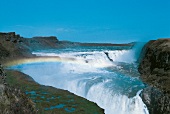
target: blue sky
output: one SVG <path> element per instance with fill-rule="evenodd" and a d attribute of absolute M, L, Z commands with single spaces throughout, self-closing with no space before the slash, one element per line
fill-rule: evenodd
<path fill-rule="evenodd" d="M 164 38 L 170 37 L 170 0 L 0 0 L 0 31 L 3 32 L 14 31 L 21 35 L 25 37 L 40 36 L 49 36 L 55 35 L 61 40 L 66 40 L 84 42 L 98 42 L 121 43 L 135 41 L 147 41 L 151 39 Z"/>

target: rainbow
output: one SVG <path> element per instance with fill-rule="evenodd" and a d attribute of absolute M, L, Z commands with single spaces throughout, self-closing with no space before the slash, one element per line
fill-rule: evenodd
<path fill-rule="evenodd" d="M 13 60 L 10 61 L 5 63 L 4 66 L 7 67 L 18 65 L 23 64 L 39 63 L 44 62 L 73 62 L 76 60 L 72 58 L 63 58 L 62 56 L 62 58 L 55 56 L 42 56 L 40 57 L 34 57 L 28 58 L 24 58 Z"/>

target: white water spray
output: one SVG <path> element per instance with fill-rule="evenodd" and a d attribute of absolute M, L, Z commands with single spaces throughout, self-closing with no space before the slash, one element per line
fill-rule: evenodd
<path fill-rule="evenodd" d="M 91 101 L 95 102 L 102 108 L 104 108 L 106 114 L 149 114 L 147 108 L 143 102 L 139 95 L 140 91 L 143 87 L 142 82 L 135 78 L 124 75 L 118 73 L 119 71 L 115 72 L 111 72 L 106 69 L 106 67 L 116 67 L 114 62 L 119 62 L 132 63 L 135 61 L 134 54 L 132 50 L 114 50 L 112 51 L 106 50 L 102 51 L 82 52 L 71 52 L 55 53 L 33 52 L 38 56 L 55 56 L 73 58 L 77 61 L 72 62 L 54 63 L 42 63 L 22 66 L 18 67 L 16 66 L 15 68 L 20 70 L 25 73 L 33 77 L 35 81 L 41 84 L 48 85 L 67 90 L 85 98 Z M 134 92 L 138 93 L 132 97 L 127 96 L 130 95 Z M 110 61 L 105 53 L 107 52 L 110 59 L 114 61 Z M 41 76 L 41 78 L 38 77 Z"/>

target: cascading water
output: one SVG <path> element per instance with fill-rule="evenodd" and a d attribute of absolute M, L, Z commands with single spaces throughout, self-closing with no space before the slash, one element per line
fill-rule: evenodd
<path fill-rule="evenodd" d="M 134 49 L 127 49 L 117 50 L 117 48 L 109 49 L 106 47 L 102 47 L 100 48 L 96 47 L 92 49 L 90 48 L 79 47 L 78 49 L 73 48 L 69 49 L 53 50 L 49 50 L 36 52 L 32 53 L 38 56 L 58 56 L 62 59 L 63 58 L 74 58 L 74 61 L 61 62 L 37 63 L 33 63 L 24 65 L 24 64 L 11 67 L 13 69 L 17 69 L 33 77 L 35 81 L 41 84 L 48 85 L 67 90 L 85 98 L 91 101 L 95 102 L 101 107 L 105 109 L 105 114 L 148 114 L 147 108 L 143 102 L 139 95 L 140 91 L 144 88 L 144 84 L 139 80 L 135 62 L 136 61 Z"/>

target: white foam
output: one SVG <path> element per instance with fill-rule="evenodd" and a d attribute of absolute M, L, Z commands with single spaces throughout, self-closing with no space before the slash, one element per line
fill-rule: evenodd
<path fill-rule="evenodd" d="M 128 98 L 126 95 L 122 95 L 114 93 L 114 92 L 115 91 L 110 88 L 106 88 L 105 85 L 109 80 L 104 81 L 100 83 L 94 84 L 88 88 L 87 87 L 87 82 L 77 79 L 73 81 L 69 81 L 64 87 L 65 89 L 70 91 L 89 100 L 94 102 L 98 104 L 101 108 L 105 109 L 105 114 L 149 114 L 147 108 L 138 94 L 132 98 Z M 67 86 L 68 85 L 70 86 Z"/>
<path fill-rule="evenodd" d="M 91 87 L 88 93 L 87 98 L 88 99 L 94 102 L 95 102 L 101 107 L 105 109 L 105 113 L 108 114 L 149 114 L 149 113 L 145 105 L 139 95 L 136 95 L 136 96 L 132 98 L 128 98 L 128 97 L 124 95 L 120 95 L 114 94 L 114 91 L 107 88 L 105 88 L 103 83 L 102 83 L 95 85 Z"/>
<path fill-rule="evenodd" d="M 115 64 L 112 62 L 123 62 L 128 63 L 132 63 L 136 61 L 135 57 L 134 56 L 134 51 L 132 50 L 118 50 L 112 51 L 106 50 L 104 51 L 99 51 L 83 52 L 71 52 L 55 53 L 48 53 L 38 52 L 34 52 L 32 53 L 38 56 L 58 56 L 62 59 L 63 58 L 73 58 L 77 61 L 73 61 L 76 62 L 78 64 L 82 64 L 98 68 L 113 66 Z M 109 53 L 108 54 L 109 58 L 108 58 L 105 52 Z M 110 59 L 114 60 L 112 61 L 109 60 L 110 57 Z"/>
<path fill-rule="evenodd" d="M 132 63 L 136 61 L 136 59 L 134 55 L 134 51 L 132 50 L 117 50 L 113 51 L 108 51 L 108 54 L 111 59 L 115 62 L 119 62 Z"/>
<path fill-rule="evenodd" d="M 36 54 L 38 56 L 58 56 L 62 59 L 63 58 L 73 58 L 77 61 L 73 61 L 78 64 L 82 64 L 88 66 L 99 68 L 104 67 L 112 66 L 113 64 L 107 57 L 103 52 L 100 52 L 96 51 L 94 52 L 80 52 L 64 53 L 56 54 L 58 53 L 45 53 L 37 52 L 33 52 L 33 54 Z"/>

